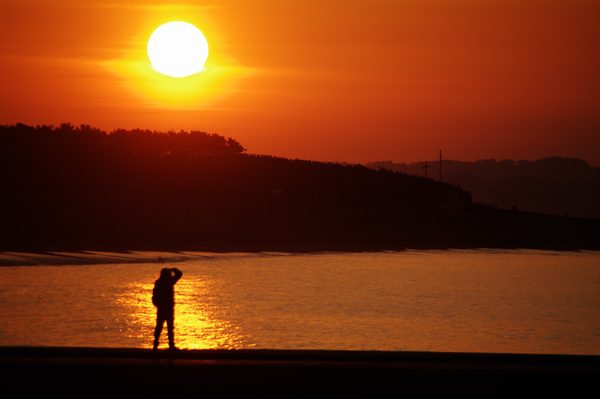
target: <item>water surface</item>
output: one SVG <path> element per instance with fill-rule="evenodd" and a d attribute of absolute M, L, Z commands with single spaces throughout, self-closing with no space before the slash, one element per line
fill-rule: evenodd
<path fill-rule="evenodd" d="M 600 252 L 506 251 L 477 250 L 472 251 L 415 251 L 368 253 L 279 254 L 197 254 L 179 263 L 144 263 L 147 258 L 141 257 L 141 263 L 120 263 L 95 265 L 7 266 L 0 268 L 0 300 L 3 321 L 0 325 L 0 345 L 131 347 L 150 348 L 156 312 L 150 301 L 153 283 L 163 266 L 177 266 L 185 275 L 176 287 L 176 341 L 180 348 L 253 348 L 386 350 L 600 354 Z"/>

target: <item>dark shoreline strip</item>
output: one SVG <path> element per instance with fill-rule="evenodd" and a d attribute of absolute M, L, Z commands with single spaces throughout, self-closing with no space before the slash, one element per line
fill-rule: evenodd
<path fill-rule="evenodd" d="M 63 397 L 160 397 L 164 395 L 178 397 L 435 397 L 443 396 L 480 397 L 507 397 L 551 395 L 578 397 L 594 391 L 600 378 L 600 356 L 469 353 L 290 350 L 186 350 L 175 352 L 137 349 L 94 348 L 0 347 L 0 369 L 6 386 L 28 394 L 55 393 Z M 20 383 L 23 378 L 36 383 Z"/>

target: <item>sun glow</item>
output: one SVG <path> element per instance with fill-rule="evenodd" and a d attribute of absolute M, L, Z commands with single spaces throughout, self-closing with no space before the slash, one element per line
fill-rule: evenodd
<path fill-rule="evenodd" d="M 140 107 L 153 107 L 158 109 L 185 110 L 214 109 L 223 100 L 238 93 L 243 82 L 256 73 L 255 69 L 241 64 L 230 51 L 231 47 L 223 33 L 219 28 L 217 19 L 210 11 L 203 7 L 176 4 L 172 5 L 152 5 L 147 9 L 146 20 L 128 40 L 129 45 L 118 57 L 106 60 L 103 65 L 108 71 L 118 77 L 120 84 L 132 95 L 131 100 Z M 179 26 L 185 37 L 179 40 L 176 28 L 169 34 L 170 28 Z M 188 40 L 185 32 L 191 33 L 191 50 L 186 51 Z M 172 51 L 176 48 L 183 51 L 178 54 Z M 197 29 L 201 20 L 202 32 Z M 210 58 L 209 53 L 208 42 L 210 42 Z"/>
<path fill-rule="evenodd" d="M 158 72 L 165 75 L 176 78 L 180 78 L 190 76 L 203 71 L 209 52 L 208 43 L 202 32 L 195 26 L 187 22 L 173 21 L 164 24 L 158 27 L 151 35 L 147 45 L 147 50 L 151 65 Z"/>

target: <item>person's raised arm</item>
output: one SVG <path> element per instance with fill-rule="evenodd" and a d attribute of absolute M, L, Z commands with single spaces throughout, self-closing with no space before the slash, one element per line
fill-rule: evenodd
<path fill-rule="evenodd" d="M 183 274 L 180 270 L 176 268 L 171 268 L 172 272 L 174 273 L 172 279 L 173 284 L 174 284 L 181 278 Z"/>

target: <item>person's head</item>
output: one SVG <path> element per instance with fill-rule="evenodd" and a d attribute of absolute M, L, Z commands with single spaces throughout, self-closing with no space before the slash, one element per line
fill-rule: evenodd
<path fill-rule="evenodd" d="M 171 276 L 171 270 L 168 268 L 163 268 L 160 273 L 160 278 L 163 279 L 170 278 Z"/>

